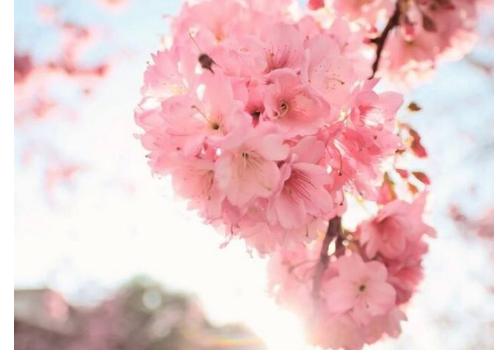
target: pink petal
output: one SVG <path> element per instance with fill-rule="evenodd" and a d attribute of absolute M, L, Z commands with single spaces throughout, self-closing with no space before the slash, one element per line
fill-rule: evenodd
<path fill-rule="evenodd" d="M 380 281 L 386 282 L 388 274 L 387 272 L 387 268 L 381 263 L 377 261 L 372 261 L 368 263 L 367 262 L 366 267 L 367 269 L 371 280 Z"/>
<path fill-rule="evenodd" d="M 327 304 L 331 312 L 337 314 L 341 314 L 349 310 L 354 306 L 356 299 L 356 287 L 351 283 L 341 278 L 333 278 L 325 287 L 325 289 Z"/>
<path fill-rule="evenodd" d="M 350 256 L 343 256 L 337 260 L 337 263 L 340 277 L 348 281 L 351 281 L 357 283 L 365 279 L 366 275 L 366 271 L 365 264 L 362 258 L 357 254 L 353 254 Z"/>
<path fill-rule="evenodd" d="M 365 299 L 369 306 L 370 312 L 373 315 L 378 315 L 386 313 L 390 308 L 394 307 L 396 298 L 396 291 L 390 284 L 386 283 L 371 283 L 367 286 L 366 295 L 366 299 Z"/>

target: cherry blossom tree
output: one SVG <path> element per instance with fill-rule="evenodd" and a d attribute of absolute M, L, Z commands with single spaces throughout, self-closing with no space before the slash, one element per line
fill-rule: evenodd
<path fill-rule="evenodd" d="M 411 299 L 424 275 L 422 260 L 428 250 L 428 238 L 437 236 L 434 229 L 425 223 L 424 215 L 430 179 L 424 172 L 406 170 L 404 160 L 409 157 L 427 157 L 427 152 L 417 131 L 396 119 L 403 102 L 403 95 L 382 89 L 379 80 L 411 86 L 427 78 L 441 61 L 460 57 L 470 49 L 475 37 L 475 22 L 481 1 L 463 0 L 434 0 L 310 1 L 305 13 L 291 0 L 267 2 L 259 0 L 212 0 L 184 6 L 171 23 L 172 43 L 153 55 L 144 75 L 143 97 L 135 111 L 135 121 L 144 131 L 138 137 L 148 152 L 149 165 L 155 174 L 169 177 L 175 190 L 201 218 L 225 235 L 227 244 L 234 239 L 243 239 L 250 249 L 269 259 L 269 291 L 277 301 L 296 311 L 306 323 L 310 343 L 327 348 L 359 349 L 386 336 L 397 337 L 401 332 L 401 322 L 406 320 L 405 306 Z M 421 108 L 412 102 L 407 109 L 417 111 Z"/>

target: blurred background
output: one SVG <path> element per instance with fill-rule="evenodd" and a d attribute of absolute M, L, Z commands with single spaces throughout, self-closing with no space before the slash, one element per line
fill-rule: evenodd
<path fill-rule="evenodd" d="M 234 241 L 222 250 L 224 238 L 185 209 L 185 204 L 175 198 L 166 180 L 153 177 L 146 165 L 145 152 L 134 135 L 141 131 L 134 125 L 133 114 L 147 61 L 168 33 L 167 18 L 179 12 L 181 0 L 15 0 L 15 288 L 15 344 L 17 350 L 68 349 L 116 350 L 245 349 L 292 350 L 305 348 L 300 320 L 267 298 L 265 260 L 248 253 L 243 243 Z M 409 163 L 410 170 L 424 171 L 431 177 L 431 220 L 439 235 L 425 261 L 427 277 L 406 311 L 409 319 L 400 338 L 384 340 L 369 349 L 493 349 L 493 16 L 491 12 L 480 21 L 480 38 L 473 52 L 461 61 L 441 65 L 435 80 L 406 94 L 406 103 L 415 102 L 423 109 L 416 113 L 402 110 L 400 118 L 418 130 L 430 157 Z"/>

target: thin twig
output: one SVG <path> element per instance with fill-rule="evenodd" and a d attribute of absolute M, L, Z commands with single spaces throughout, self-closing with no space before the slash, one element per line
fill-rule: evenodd
<path fill-rule="evenodd" d="M 399 1 L 396 1 L 395 8 L 394 12 L 388 21 L 385 27 L 380 36 L 376 38 L 371 41 L 372 43 L 376 44 L 376 57 L 373 63 L 372 68 L 372 74 L 371 78 L 374 77 L 378 69 L 381 57 L 382 51 L 386 42 L 388 36 L 392 29 L 399 25 L 399 19 L 401 12 Z"/>
<path fill-rule="evenodd" d="M 331 243 L 336 238 L 338 243 L 341 229 L 341 217 L 337 216 L 332 219 L 329 222 L 328 228 L 324 239 L 322 243 L 319 261 L 316 266 L 316 270 L 313 279 L 313 284 L 312 295 L 314 300 L 318 300 L 323 275 L 329 264 L 330 260 L 330 256 L 328 252 Z"/>

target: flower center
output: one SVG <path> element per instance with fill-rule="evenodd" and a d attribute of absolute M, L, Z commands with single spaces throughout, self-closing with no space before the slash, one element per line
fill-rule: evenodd
<path fill-rule="evenodd" d="M 252 113 L 249 114 L 253 117 L 251 118 L 258 119 L 259 119 L 261 114 L 261 112 L 256 110 L 257 111 L 253 111 Z"/>
<path fill-rule="evenodd" d="M 281 117 L 285 115 L 289 110 L 289 104 L 286 102 L 284 101 L 280 103 L 279 110 L 279 117 Z"/>
<path fill-rule="evenodd" d="M 314 184 L 312 183 L 310 178 L 304 173 L 298 170 L 292 170 L 290 177 L 285 181 L 284 188 L 285 193 L 289 196 L 296 201 L 298 199 L 307 201 L 311 201 L 310 191 L 315 188 Z"/>

